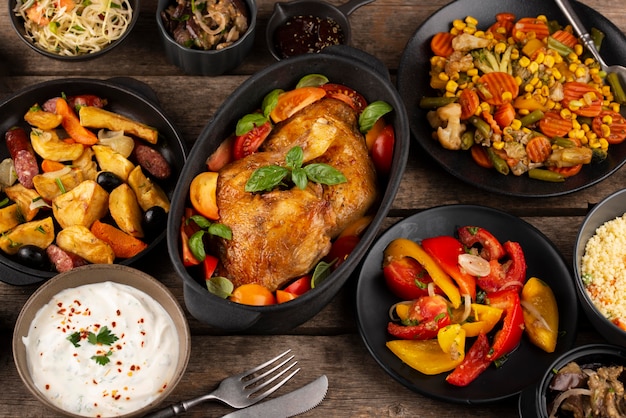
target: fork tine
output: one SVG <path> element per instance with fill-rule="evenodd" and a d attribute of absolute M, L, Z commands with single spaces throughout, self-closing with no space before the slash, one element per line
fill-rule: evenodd
<path fill-rule="evenodd" d="M 280 354 L 274 358 L 269 360 L 264 363 L 257 366 L 249 370 L 245 371 L 239 375 L 242 378 L 251 375 L 268 366 L 286 355 L 290 352 L 291 352 L 291 349 L 288 349 L 288 350 Z"/>
<path fill-rule="evenodd" d="M 258 392 L 278 379 L 294 367 L 298 363 L 295 361 L 280 372 L 276 374 L 262 383 L 251 388 L 250 396 Z M 265 392 L 258 395 L 256 397 L 266 396 L 272 393 L 285 383 L 298 372 L 300 371 L 300 367 L 293 371 L 293 372 L 280 382 L 273 387 L 268 389 L 269 390 Z M 261 379 L 265 377 L 270 373 L 273 372 L 290 360 L 290 359 L 282 363 L 266 373 L 256 378 L 251 380 L 249 384 L 246 385 L 246 389 Z"/>

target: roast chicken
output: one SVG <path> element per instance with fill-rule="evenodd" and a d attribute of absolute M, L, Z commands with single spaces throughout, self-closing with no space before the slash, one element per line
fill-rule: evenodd
<path fill-rule="evenodd" d="M 377 198 L 376 175 L 363 136 L 358 129 L 358 115 L 351 107 L 336 99 L 325 98 L 305 108 L 276 126 L 259 151 L 229 164 L 220 170 L 216 194 L 221 222 L 232 229 L 232 240 L 218 239 L 217 249 L 221 262 L 221 275 L 229 279 L 237 286 L 247 283 L 259 283 L 274 291 L 293 279 L 309 273 L 330 250 L 332 240 L 351 223 L 365 214 Z M 249 193 L 244 190 L 247 181 L 256 169 L 268 165 L 285 165 L 286 152 L 298 145 L 304 150 L 304 165 L 315 162 L 325 163 L 342 172 L 348 182 L 328 186 L 309 181 L 306 188 L 302 190 L 295 186 L 287 189 L 277 188 L 269 192 Z"/>

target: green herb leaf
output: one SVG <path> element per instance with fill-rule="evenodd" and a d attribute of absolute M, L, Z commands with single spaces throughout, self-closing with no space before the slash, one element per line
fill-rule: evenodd
<path fill-rule="evenodd" d="M 306 87 L 318 87 L 323 85 L 329 82 L 329 79 L 325 76 L 321 74 L 308 74 L 300 79 L 295 88 Z"/>
<path fill-rule="evenodd" d="M 260 126 L 264 124 L 268 121 L 267 117 L 259 113 L 255 113 L 251 114 L 248 114 L 242 117 L 238 122 L 236 126 L 235 135 L 240 136 L 246 134 L 257 126 Z"/>
<path fill-rule="evenodd" d="M 113 355 L 111 350 L 108 351 L 108 352 L 103 355 L 95 355 L 90 358 L 94 360 L 95 360 L 97 364 L 104 366 L 110 362 L 110 360 L 109 356 Z"/>
<path fill-rule="evenodd" d="M 264 97 L 261 108 L 264 116 L 268 118 L 270 114 L 274 109 L 278 102 L 278 96 L 285 91 L 281 89 L 274 89 Z"/>
<path fill-rule="evenodd" d="M 118 337 L 109 330 L 106 325 L 99 330 L 98 334 L 91 332 L 88 335 L 88 342 L 95 345 L 99 344 L 106 345 L 110 345 L 119 339 Z"/>
<path fill-rule="evenodd" d="M 291 148 L 286 155 L 285 159 L 287 167 L 293 170 L 301 167 L 303 163 L 303 157 L 304 153 L 302 148 L 300 146 L 296 146 Z"/>
<path fill-rule="evenodd" d="M 214 223 L 210 225 L 208 229 L 208 233 L 214 236 L 220 237 L 224 239 L 231 240 L 232 238 L 232 230 L 226 225 L 218 223 Z"/>
<path fill-rule="evenodd" d="M 205 217 L 201 215 L 191 215 L 187 220 L 188 223 L 191 220 L 199 227 L 202 229 L 206 229 L 209 228 L 212 223 Z"/>
<path fill-rule="evenodd" d="M 304 169 L 300 168 L 297 168 L 292 170 L 292 180 L 293 182 L 299 189 L 304 190 L 308 184 L 308 180 L 307 175 Z"/>
<path fill-rule="evenodd" d="M 323 282 L 331 273 L 331 268 L 337 260 L 336 259 L 329 263 L 321 261 L 317 264 L 314 270 L 311 281 L 311 289 Z"/>
<path fill-rule="evenodd" d="M 206 285 L 209 292 L 215 295 L 224 299 L 228 298 L 232 293 L 234 289 L 234 285 L 231 281 L 224 277 L 216 276 L 206 280 Z"/>
<path fill-rule="evenodd" d="M 79 345 L 80 339 L 80 332 L 77 331 L 68 336 L 67 339 L 69 341 L 75 346 L 73 347 L 80 347 L 80 343 Z"/>
<path fill-rule="evenodd" d="M 334 185 L 347 182 L 346 177 L 340 171 L 329 165 L 321 163 L 313 163 L 315 164 L 310 164 L 304 167 L 304 170 L 309 180 L 321 184 L 330 185 Z"/>
<path fill-rule="evenodd" d="M 379 118 L 388 113 L 394 109 L 389 104 L 383 101 L 376 101 L 369 104 L 362 112 L 359 117 L 359 126 L 360 132 L 364 134 L 368 132 L 373 126 Z"/>
<path fill-rule="evenodd" d="M 252 192 L 269 191 L 280 184 L 289 173 L 287 168 L 274 165 L 267 166 L 261 167 L 254 171 L 246 183 L 245 188 L 245 192 Z"/>
<path fill-rule="evenodd" d="M 206 232 L 203 230 L 199 230 L 193 234 L 189 239 L 188 244 L 189 242 L 189 248 L 196 259 L 201 262 L 206 258 L 206 254 L 204 246 L 203 237 Z"/>

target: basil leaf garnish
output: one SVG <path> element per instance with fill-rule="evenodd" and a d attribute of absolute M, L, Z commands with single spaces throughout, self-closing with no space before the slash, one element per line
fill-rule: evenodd
<path fill-rule="evenodd" d="M 295 185 L 301 190 L 305 189 L 308 182 L 308 179 L 305 170 L 301 168 L 297 168 L 292 171 L 292 180 Z"/>
<path fill-rule="evenodd" d="M 197 260 L 202 262 L 206 258 L 206 254 L 204 246 L 203 237 L 206 231 L 200 230 L 193 234 L 189 239 L 189 248 L 194 256 Z"/>
<path fill-rule="evenodd" d="M 267 166 L 261 167 L 254 171 L 248 180 L 245 186 L 245 191 L 250 192 L 269 191 L 281 183 L 284 178 L 289 174 L 289 170 L 287 168 L 274 165 Z"/>
<path fill-rule="evenodd" d="M 223 238 L 227 240 L 231 240 L 232 238 L 232 230 L 227 226 L 223 224 L 217 223 L 212 223 L 208 228 L 208 233 L 214 236 L 217 236 Z"/>
<path fill-rule="evenodd" d="M 216 276 L 206 280 L 206 285 L 209 292 L 223 299 L 225 299 L 231 295 L 234 289 L 234 285 L 231 281 L 224 277 Z"/>
<path fill-rule="evenodd" d="M 244 135 L 253 129 L 257 126 L 261 126 L 268 121 L 267 117 L 259 113 L 254 113 L 252 114 L 248 114 L 242 117 L 237 123 L 235 133 L 238 136 Z"/>
<path fill-rule="evenodd" d="M 320 184 L 330 185 L 334 185 L 347 182 L 347 178 L 338 170 L 329 165 L 321 163 L 315 163 L 307 165 L 303 168 L 309 180 L 313 181 Z"/>
<path fill-rule="evenodd" d="M 264 97 L 261 108 L 264 116 L 267 118 L 277 105 L 278 101 L 278 96 L 285 91 L 281 89 L 274 89 Z"/>
<path fill-rule="evenodd" d="M 290 149 L 286 155 L 285 159 L 287 167 L 293 170 L 302 166 L 303 162 L 303 155 L 304 153 L 302 147 L 297 146 Z"/>
<path fill-rule="evenodd" d="M 389 104 L 383 101 L 376 101 L 369 104 L 362 112 L 359 117 L 359 126 L 360 132 L 364 134 L 368 132 L 373 126 L 379 118 L 388 113 L 394 109 Z"/>

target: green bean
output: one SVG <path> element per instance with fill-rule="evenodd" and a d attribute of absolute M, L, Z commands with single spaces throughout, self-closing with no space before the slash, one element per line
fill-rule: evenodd
<path fill-rule="evenodd" d="M 420 108 L 425 109 L 435 109 L 457 101 L 457 97 L 422 97 L 419 104 Z"/>
<path fill-rule="evenodd" d="M 577 146 L 573 141 L 568 138 L 559 137 L 555 137 L 550 140 L 552 144 L 565 148 L 569 148 Z"/>
<path fill-rule="evenodd" d="M 479 131 L 479 133 L 485 138 L 490 138 L 492 134 L 492 132 L 491 128 L 487 122 L 480 118 L 474 115 L 467 120 Z"/>
<path fill-rule="evenodd" d="M 538 109 L 536 109 L 527 115 L 521 118 L 520 120 L 522 127 L 524 127 L 536 123 L 544 117 L 544 114 L 542 110 Z"/>
<path fill-rule="evenodd" d="M 626 94 L 622 85 L 621 84 L 619 77 L 617 73 L 608 73 L 606 78 L 612 89 L 615 101 L 621 104 L 626 104 Z"/>
<path fill-rule="evenodd" d="M 561 174 L 550 170 L 534 168 L 528 171 L 529 177 L 535 179 L 543 181 L 552 182 L 561 182 L 565 181 L 565 177 Z"/>
<path fill-rule="evenodd" d="M 488 156 L 494 167 L 498 172 L 504 175 L 509 175 L 509 167 L 505 160 L 496 154 L 492 147 L 488 147 L 487 150 Z"/>
<path fill-rule="evenodd" d="M 604 40 L 605 34 L 600 30 L 598 28 L 592 27 L 590 31 L 590 36 L 598 51 L 600 51 L 603 40 Z"/>
<path fill-rule="evenodd" d="M 467 130 L 462 134 L 461 139 L 461 149 L 463 150 L 467 150 L 471 148 L 472 145 L 473 147 L 474 141 L 474 135 L 473 131 L 469 130 Z"/>
<path fill-rule="evenodd" d="M 548 48 L 555 50 L 559 55 L 564 56 L 564 57 L 569 55 L 570 53 L 574 52 L 572 48 L 571 48 L 559 41 L 555 39 L 551 36 L 549 36 L 547 40 L 547 44 Z"/>

